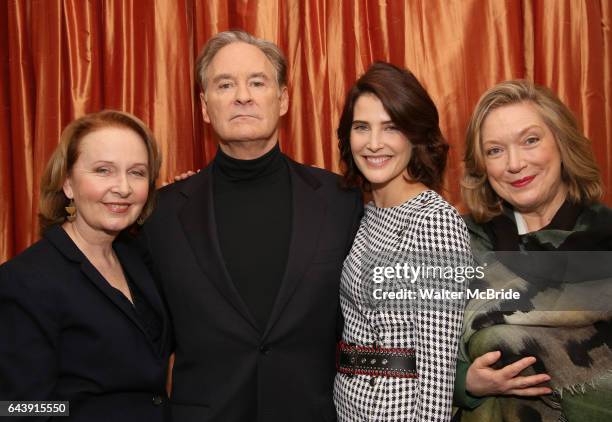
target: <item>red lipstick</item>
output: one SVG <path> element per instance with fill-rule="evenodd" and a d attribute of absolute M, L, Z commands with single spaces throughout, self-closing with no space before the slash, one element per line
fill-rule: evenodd
<path fill-rule="evenodd" d="M 513 182 L 511 182 L 511 184 L 513 187 L 520 188 L 525 186 L 529 184 L 535 177 L 536 176 L 528 176 Z"/>

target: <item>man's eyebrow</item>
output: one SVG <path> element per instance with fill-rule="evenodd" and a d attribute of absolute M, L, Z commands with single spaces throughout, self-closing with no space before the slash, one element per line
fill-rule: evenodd
<path fill-rule="evenodd" d="M 263 72 L 256 72 L 249 75 L 249 79 L 254 78 L 258 78 L 269 79 L 267 75 Z"/>
<path fill-rule="evenodd" d="M 216 75 L 212 80 L 212 83 L 216 83 L 222 80 L 233 80 L 235 79 L 232 75 L 225 73 L 224 73 Z M 250 74 L 249 74 L 248 78 L 250 79 L 255 78 L 261 78 L 267 80 L 269 79 L 268 75 L 267 75 L 263 72 L 255 72 Z"/>
<path fill-rule="evenodd" d="M 216 75 L 212 80 L 213 83 L 215 83 L 221 80 L 225 79 L 229 79 L 233 80 L 234 79 L 230 74 L 224 73 L 222 74 Z"/>

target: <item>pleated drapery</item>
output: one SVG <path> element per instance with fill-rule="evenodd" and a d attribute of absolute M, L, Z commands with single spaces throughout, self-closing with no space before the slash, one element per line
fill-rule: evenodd
<path fill-rule="evenodd" d="M 426 87 L 439 108 L 443 132 L 452 145 L 444 195 L 458 206 L 464 132 L 469 115 L 482 92 L 502 79 L 526 78 L 553 88 L 574 112 L 593 144 L 608 193 L 605 201 L 611 204 L 612 174 L 612 63 L 612 0 L 297 0 L 0 0 L 0 142 L 0 263 L 10 258 L 37 239 L 37 205 L 40 176 L 65 124 L 77 117 L 107 107 L 133 112 L 151 127 L 163 151 L 162 179 L 189 169 L 201 168 L 213 157 L 216 146 L 211 130 L 202 123 L 193 68 L 199 50 L 212 35 L 223 30 L 240 28 L 277 43 L 287 55 L 289 70 L 290 110 L 283 122 L 281 149 L 297 161 L 339 171 L 336 130 L 346 90 L 375 59 L 410 68 Z"/>

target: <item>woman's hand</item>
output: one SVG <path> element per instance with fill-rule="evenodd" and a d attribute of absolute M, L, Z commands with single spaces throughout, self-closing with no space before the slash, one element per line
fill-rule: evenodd
<path fill-rule="evenodd" d="M 188 171 L 175 176 L 174 177 L 174 181 L 178 181 L 186 179 L 200 172 L 200 169 L 199 169 L 195 172 L 189 169 Z"/>
<path fill-rule="evenodd" d="M 501 358 L 501 351 L 493 351 L 476 358 L 469 368 L 466 377 L 466 391 L 475 396 L 511 395 L 524 396 L 538 396 L 552 393 L 551 388 L 537 385 L 550 380 L 550 376 L 546 374 L 539 374 L 528 376 L 518 376 L 522 371 L 536 362 L 536 357 L 526 357 L 519 360 L 500 369 L 494 369 L 490 367 Z"/>
<path fill-rule="evenodd" d="M 171 183 L 179 181 L 184 180 L 200 172 L 199 168 L 196 172 L 189 170 L 178 175 L 174 176 L 173 180 L 171 179 L 166 182 L 165 182 L 161 185 L 165 186 Z"/>

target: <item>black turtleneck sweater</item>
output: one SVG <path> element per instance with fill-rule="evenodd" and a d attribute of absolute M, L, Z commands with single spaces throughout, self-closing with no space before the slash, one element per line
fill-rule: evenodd
<path fill-rule="evenodd" d="M 277 144 L 271 151 L 254 160 L 241 160 L 230 157 L 218 149 L 213 166 L 214 211 L 221 250 L 228 272 L 235 286 L 256 320 L 262 332 L 265 328 L 285 271 L 291 231 L 292 197 L 289 168 Z"/>

